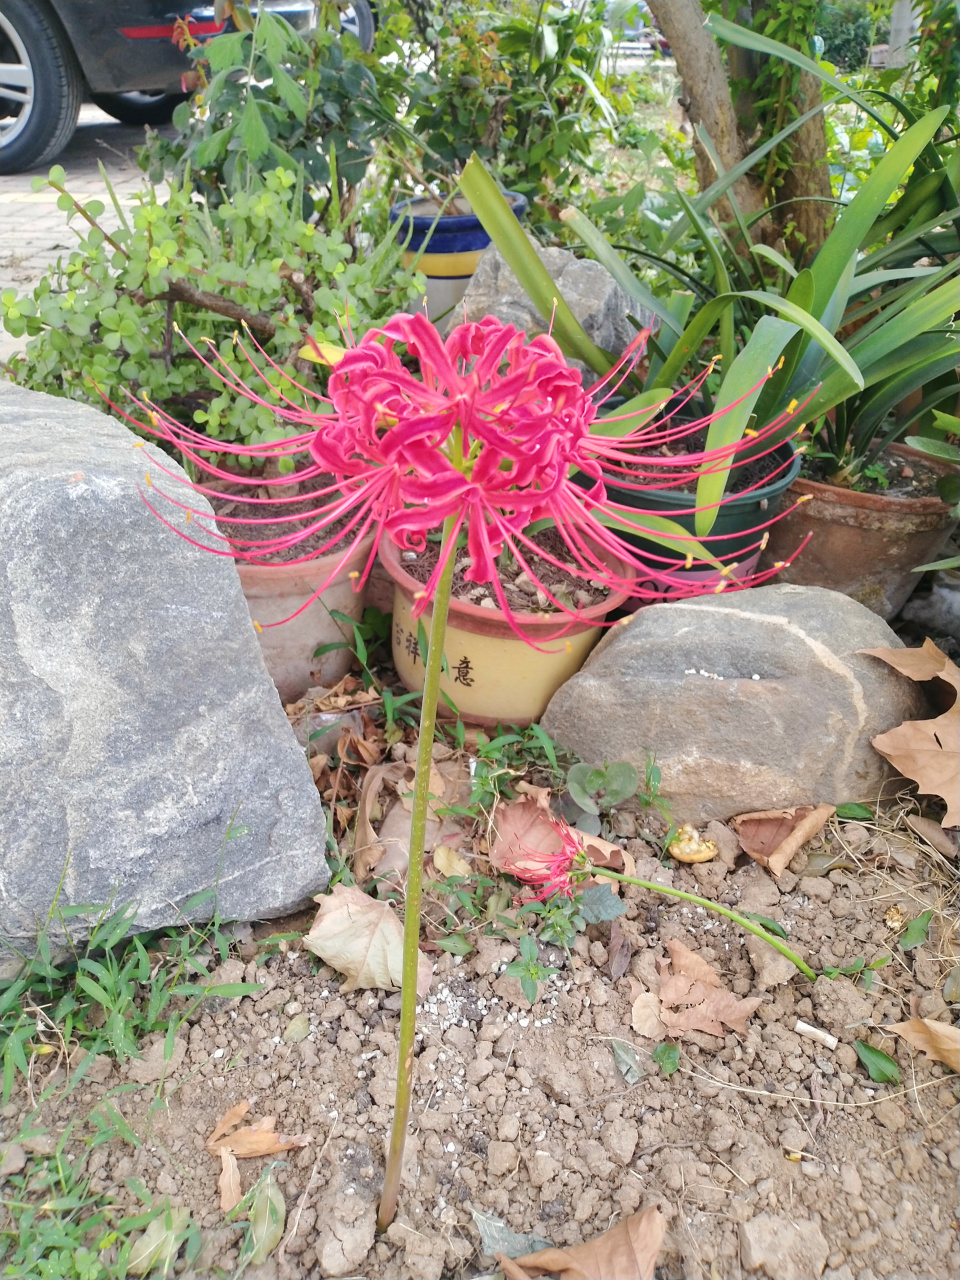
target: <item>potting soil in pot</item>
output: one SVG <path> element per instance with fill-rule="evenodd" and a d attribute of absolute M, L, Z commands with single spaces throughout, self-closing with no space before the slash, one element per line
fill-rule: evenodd
<path fill-rule="evenodd" d="M 603 603 L 610 593 L 604 585 L 585 581 L 541 556 L 521 548 L 533 575 L 528 575 L 512 556 L 502 558 L 501 582 L 509 607 L 516 612 L 556 612 L 555 607 L 537 583 L 541 582 L 570 609 L 586 608 Z M 485 608 L 501 608 L 492 585 L 466 581 L 464 575 L 470 564 L 469 556 L 465 548 L 458 551 L 452 589 L 452 597 Z M 400 557 L 404 570 L 418 582 L 426 583 L 436 567 L 440 552 L 440 543 L 429 541 L 422 552 L 402 551 Z M 571 551 L 555 528 L 549 528 L 534 535 L 531 540 L 556 560 L 572 564 Z"/>

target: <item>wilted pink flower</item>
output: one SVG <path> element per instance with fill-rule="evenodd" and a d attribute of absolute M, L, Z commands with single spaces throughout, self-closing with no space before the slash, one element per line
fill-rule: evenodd
<path fill-rule="evenodd" d="M 537 887 L 530 900 L 545 901 L 556 895 L 573 898 L 588 873 L 578 876 L 577 871 L 589 863 L 579 835 L 562 819 L 544 815 L 543 820 L 561 842 L 559 850 L 547 852 L 520 844 L 510 869 L 511 874 L 523 882 Z"/>
<path fill-rule="evenodd" d="M 231 524 L 277 523 L 276 502 L 303 502 L 300 484 L 317 482 L 316 507 L 305 517 L 300 509 L 288 517 L 291 533 L 273 539 L 223 539 L 208 516 L 163 494 L 204 529 L 207 548 L 256 563 L 327 529 L 331 538 L 302 560 L 315 558 L 348 539 L 330 582 L 349 557 L 353 543 L 373 531 L 374 545 L 357 586 L 371 570 L 380 538 L 386 534 L 402 548 L 421 550 L 427 535 L 451 516 L 455 527 L 418 602 L 417 613 L 428 607 L 458 534 L 465 530 L 470 564 L 463 576 L 471 582 L 490 583 L 500 607 L 516 629 L 495 562 L 506 547 L 535 583 L 531 552 L 581 578 L 644 600 L 693 595 L 727 586 L 726 577 L 706 588 L 679 573 L 691 565 L 680 529 L 663 531 L 662 516 L 610 501 L 602 476 L 612 468 L 630 471 L 640 488 L 694 488 L 699 471 L 727 466 L 742 445 L 677 457 L 662 453 L 663 447 L 707 426 L 710 418 L 676 426 L 669 414 L 614 439 L 595 430 L 598 406 L 619 384 L 640 354 L 646 335 L 640 334 L 614 371 L 588 393 L 550 335 L 532 338 L 493 317 L 456 326 L 444 341 L 423 314 L 402 314 L 368 333 L 334 365 L 325 396 L 296 384 L 314 411 L 285 398 L 278 409 L 237 379 L 227 364 L 208 364 L 229 389 L 267 407 L 300 431 L 281 441 L 256 445 L 224 444 L 178 423 L 152 404 L 149 428 L 208 474 L 236 483 L 263 484 L 260 475 L 241 476 L 209 461 L 212 452 L 259 464 L 286 458 L 297 465 L 295 473 L 270 479 L 272 491 L 285 484 L 298 486 L 289 497 L 244 500 L 270 502 L 271 514 L 263 520 L 231 518 Z M 561 560 L 535 544 L 531 526 L 541 521 L 554 523 L 567 549 Z M 607 522 L 662 546 L 662 553 L 640 553 L 620 540 Z M 558 611 L 573 619 L 579 615 L 539 581 L 538 586 Z M 786 414 L 764 430 L 769 438 L 788 420 Z M 763 581 L 773 570 L 731 585 L 738 587 Z M 587 488 L 570 478 L 578 470 L 592 482 Z M 765 542 L 764 525 L 757 528 L 755 549 Z M 200 493 L 215 493 L 201 482 L 192 486 Z"/>

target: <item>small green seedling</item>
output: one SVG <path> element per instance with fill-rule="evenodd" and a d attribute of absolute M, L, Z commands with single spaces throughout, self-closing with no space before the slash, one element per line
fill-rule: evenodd
<path fill-rule="evenodd" d="M 563 895 L 556 895 L 546 902 L 532 901 L 524 904 L 517 912 L 518 917 L 533 915 L 541 917 L 542 921 L 538 936 L 542 942 L 555 944 L 563 948 L 568 954 L 577 934 L 586 928 L 587 922 L 580 910 L 580 895 L 570 898 Z"/>
<path fill-rule="evenodd" d="M 600 767 L 593 767 L 582 763 L 572 766 L 567 774 L 566 785 L 570 796 L 584 813 L 599 816 L 602 810 L 609 810 L 633 797 L 639 789 L 640 779 L 637 770 L 629 763 L 622 762 Z"/>
<path fill-rule="evenodd" d="M 864 805 L 857 803 L 848 803 L 837 806 L 836 817 L 842 820 L 853 821 L 873 821 L 876 816 L 873 810 Z"/>
<path fill-rule="evenodd" d="M 852 977 L 855 982 L 858 976 L 862 976 L 863 989 L 868 992 L 871 990 L 875 971 L 880 969 L 889 963 L 891 956 L 882 956 L 867 964 L 865 958 L 860 956 L 849 965 L 840 967 L 830 966 L 824 966 L 823 973 L 827 978 L 834 979 L 841 975 Z"/>
<path fill-rule="evenodd" d="M 519 940 L 520 958 L 508 964 L 505 971 L 507 975 L 519 978 L 523 993 L 531 1005 L 537 1001 L 539 989 L 539 982 L 557 973 L 557 969 L 539 963 L 537 943 L 532 935 L 526 934 Z"/>
<path fill-rule="evenodd" d="M 679 1068 L 680 1056 L 679 1047 L 669 1042 L 662 1042 L 656 1046 L 651 1055 L 653 1060 L 657 1064 L 664 1075 L 669 1077 Z"/>

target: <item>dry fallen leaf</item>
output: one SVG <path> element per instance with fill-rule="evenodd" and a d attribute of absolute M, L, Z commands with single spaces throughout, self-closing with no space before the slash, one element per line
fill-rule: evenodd
<path fill-rule="evenodd" d="M 250 1110 L 251 1104 L 248 1100 L 243 1100 L 225 1113 L 217 1123 L 206 1144 L 209 1149 L 214 1149 L 222 1137 L 241 1122 Z"/>
<path fill-rule="evenodd" d="M 937 718 L 907 722 L 871 740 L 873 747 L 902 774 L 916 783 L 921 794 L 940 796 L 947 804 L 947 812 L 941 825 L 946 828 L 960 826 L 960 670 L 928 637 L 920 649 L 867 649 L 860 652 L 879 658 L 904 675 L 918 682 L 937 681 L 942 705 L 947 708 Z"/>
<path fill-rule="evenodd" d="M 932 820 L 920 816 L 906 815 L 905 819 L 908 826 L 938 852 L 951 859 L 956 859 L 958 855 L 958 846 L 954 839 L 937 823 Z"/>
<path fill-rule="evenodd" d="M 631 1012 L 631 1025 L 638 1034 L 652 1040 L 661 1041 L 667 1036 L 667 1029 L 660 1017 L 660 999 L 652 992 L 641 992 L 633 1001 Z"/>
<path fill-rule="evenodd" d="M 440 844 L 433 849 L 432 858 L 434 867 L 439 874 L 445 877 L 465 877 L 471 875 L 471 865 L 456 850 L 447 845 Z"/>
<path fill-rule="evenodd" d="M 321 905 L 316 918 L 304 941 L 304 946 L 345 976 L 347 980 L 339 989 L 343 995 L 362 986 L 397 991 L 401 984 L 403 927 L 392 904 L 371 898 L 356 886 L 334 886 L 330 894 L 314 899 Z M 420 995 L 425 996 L 431 984 L 432 966 L 427 957 L 421 954 L 417 986 Z"/>
<path fill-rule="evenodd" d="M 667 1036 L 682 1036 L 683 1031 L 699 1031 L 718 1036 L 725 1035 L 724 1026 L 745 1035 L 747 1021 L 762 1001 L 758 998 L 741 999 L 725 988 L 714 968 L 678 939 L 671 939 L 666 944 L 670 958 L 660 962 L 660 988 L 658 994 L 635 991 L 630 1020 L 634 1030 L 647 1038 L 661 1040 Z"/>
<path fill-rule="evenodd" d="M 406 776 L 407 766 L 403 763 L 395 763 L 387 765 L 378 765 L 369 769 L 364 778 L 359 801 L 355 832 L 354 855 L 354 876 L 359 883 L 366 881 L 373 868 L 383 858 L 385 850 L 372 824 L 381 791 L 386 783 L 401 781 Z M 377 809 L 376 819 L 382 814 Z"/>
<path fill-rule="evenodd" d="M 835 812 L 835 807 L 828 804 L 773 811 L 762 811 L 740 815 L 731 819 L 741 847 L 749 856 L 769 870 L 774 877 L 779 877 L 802 846 L 820 831 Z"/>
<path fill-rule="evenodd" d="M 220 1194 L 220 1205 L 222 1213 L 227 1214 L 239 1204 L 243 1196 L 240 1180 L 239 1169 L 236 1157 L 231 1149 L 226 1144 L 219 1148 L 222 1165 L 221 1173 L 218 1183 Z"/>
<path fill-rule="evenodd" d="M 632 957 L 632 946 L 620 924 L 618 919 L 611 921 L 610 942 L 608 949 L 608 959 L 610 975 L 613 981 L 619 980 L 626 972 Z"/>
<path fill-rule="evenodd" d="M 926 1018 L 913 1017 L 906 1022 L 887 1026 L 885 1030 L 899 1035 L 915 1047 L 936 1060 L 944 1063 L 955 1072 L 960 1072 L 960 1027 Z"/>
<path fill-rule="evenodd" d="M 508 1280 L 531 1280 L 536 1277 L 555 1275 L 561 1280 L 653 1280 L 656 1262 L 666 1229 L 666 1221 L 657 1208 L 653 1206 L 631 1216 L 588 1243 L 563 1249 L 549 1248 L 513 1259 L 498 1253 L 497 1261 Z"/>

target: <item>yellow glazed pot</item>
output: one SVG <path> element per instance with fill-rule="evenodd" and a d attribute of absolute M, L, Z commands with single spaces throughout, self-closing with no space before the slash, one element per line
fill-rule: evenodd
<path fill-rule="evenodd" d="M 458 709 L 462 720 L 479 725 L 513 724 L 523 727 L 539 719 L 556 690 L 580 669 L 601 634 L 600 624 L 607 613 L 625 603 L 626 594 L 611 594 L 603 603 L 584 610 L 583 621 L 571 624 L 560 615 L 516 613 L 516 623 L 544 652 L 517 638 L 499 609 L 485 609 L 465 601 L 451 600 L 445 644 L 449 672 L 442 675 L 440 688 Z M 392 652 L 397 671 L 408 691 L 421 691 L 424 683 L 424 668 L 417 641 L 419 620 L 428 635 L 432 619 L 429 609 L 417 621 L 411 617 L 415 596 L 423 586 L 404 570 L 397 546 L 386 536 L 380 544 L 380 557 L 394 584 Z M 611 557 L 610 561 L 625 578 L 633 577 L 632 569 Z M 450 710 L 441 702 L 440 714 L 450 716 Z"/>

